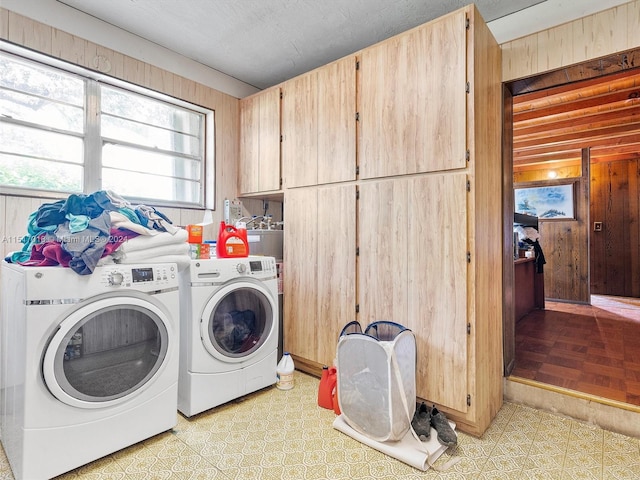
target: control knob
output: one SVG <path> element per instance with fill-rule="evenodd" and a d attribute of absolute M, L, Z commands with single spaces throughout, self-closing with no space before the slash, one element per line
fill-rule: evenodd
<path fill-rule="evenodd" d="M 247 268 L 246 264 L 242 263 L 238 263 L 236 268 L 237 268 L 238 273 L 242 274 L 246 273 L 247 269 Z"/>
<path fill-rule="evenodd" d="M 124 279 L 124 275 L 120 272 L 115 271 L 115 272 L 110 273 L 108 279 L 109 285 L 115 286 L 119 286 L 123 283 Z"/>

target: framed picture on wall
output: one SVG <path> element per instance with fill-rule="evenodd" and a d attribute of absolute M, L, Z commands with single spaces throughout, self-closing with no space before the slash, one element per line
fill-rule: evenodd
<path fill-rule="evenodd" d="M 515 200 L 515 212 L 523 214 L 533 215 L 545 220 L 575 219 L 575 206 L 574 183 L 538 186 L 518 188 L 514 188 Z"/>

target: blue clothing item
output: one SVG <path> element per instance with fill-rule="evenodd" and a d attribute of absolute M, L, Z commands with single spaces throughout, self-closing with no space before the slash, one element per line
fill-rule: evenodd
<path fill-rule="evenodd" d="M 93 272 L 104 251 L 106 245 L 109 239 L 111 223 L 110 217 L 108 211 L 104 211 L 99 216 L 90 220 L 86 229 L 80 232 L 74 233 L 70 231 L 68 222 L 63 223 L 57 228 L 56 233 L 57 240 L 61 243 L 61 248 L 73 256 L 69 263 L 69 267 L 77 273 L 81 275 L 87 275 Z"/>
<path fill-rule="evenodd" d="M 99 205 L 95 198 L 95 194 L 88 195 L 80 194 L 73 194 L 68 197 L 61 210 L 65 215 L 70 213 L 74 215 L 86 215 L 92 218 L 96 218 L 105 210 L 103 206 Z"/>
<path fill-rule="evenodd" d="M 137 205 L 134 209 L 136 215 L 138 216 L 140 224 L 150 229 L 162 231 L 167 231 L 166 225 L 163 223 L 166 222 L 172 226 L 172 223 L 167 216 L 162 213 L 154 207 L 143 205 Z"/>
<path fill-rule="evenodd" d="M 142 225 L 146 227 L 147 227 L 146 222 L 141 222 L 139 217 L 133 209 L 129 207 L 122 207 L 118 209 L 118 213 L 119 212 L 126 216 L 131 222 Z"/>
<path fill-rule="evenodd" d="M 129 203 L 121 197 L 113 192 L 107 190 L 95 191 L 91 196 L 94 202 L 104 210 L 112 211 L 116 211 L 124 205 Z"/>
<path fill-rule="evenodd" d="M 62 208 L 65 202 L 64 200 L 60 200 L 53 203 L 45 203 L 41 205 L 35 213 L 35 217 L 37 226 L 41 227 L 56 226 L 65 221 L 65 213 L 62 212 Z"/>
<path fill-rule="evenodd" d="M 72 233 L 76 233 L 86 229 L 90 221 L 90 217 L 83 215 L 76 215 L 69 213 L 66 216 L 66 218 L 69 222 L 69 229 Z"/>

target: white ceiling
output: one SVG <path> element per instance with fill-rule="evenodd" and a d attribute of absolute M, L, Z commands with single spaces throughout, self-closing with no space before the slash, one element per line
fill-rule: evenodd
<path fill-rule="evenodd" d="M 131 33 L 255 87 L 261 89 L 274 85 L 466 5 L 470 0 L 181 0 L 56 0 L 61 3 Z M 585 0 L 576 2 L 540 0 L 475 0 L 476 5 L 486 22 L 490 22 L 535 5 L 578 3 L 585 4 Z"/>

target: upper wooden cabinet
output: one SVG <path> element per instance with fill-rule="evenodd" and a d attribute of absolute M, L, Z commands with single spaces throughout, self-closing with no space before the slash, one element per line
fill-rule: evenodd
<path fill-rule="evenodd" d="M 282 156 L 285 188 L 290 188 L 355 180 L 356 174 L 356 133 L 356 61 L 355 57 L 346 57 L 342 59 L 290 80 L 282 83 Z"/>
<path fill-rule="evenodd" d="M 283 181 L 285 188 L 313 185 L 317 184 L 318 175 L 317 168 L 317 152 L 318 134 L 317 113 L 318 91 L 318 77 L 316 70 L 282 83 L 282 141 Z"/>
<path fill-rule="evenodd" d="M 372 178 L 462 168 L 466 167 L 466 124 L 465 120 L 467 99 L 467 35 L 468 17 L 463 9 L 406 32 L 362 51 L 360 65 L 360 100 L 359 107 L 360 130 L 359 156 L 360 178 Z"/>
<path fill-rule="evenodd" d="M 277 191 L 281 188 L 280 147 L 280 87 L 274 87 L 240 100 L 240 147 L 239 184 L 240 195 Z"/>

